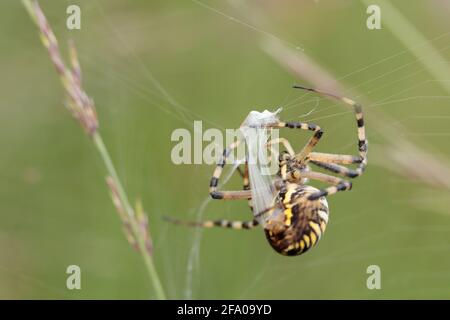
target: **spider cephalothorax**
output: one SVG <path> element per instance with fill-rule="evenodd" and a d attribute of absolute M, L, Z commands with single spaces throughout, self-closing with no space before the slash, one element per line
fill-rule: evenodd
<path fill-rule="evenodd" d="M 323 130 L 315 124 L 300 122 L 283 122 L 279 120 L 264 123 L 261 127 L 269 129 L 278 128 L 298 129 L 313 132 L 313 135 L 305 146 L 296 154 L 288 140 L 281 138 L 274 139 L 267 142 L 267 146 L 274 144 L 282 144 L 286 150 L 279 155 L 279 170 L 273 181 L 273 199 L 269 199 L 272 204 L 260 212 L 253 212 L 254 218 L 248 221 L 233 221 L 223 220 L 196 222 L 181 222 L 177 220 L 171 221 L 202 227 L 223 227 L 235 229 L 251 229 L 261 223 L 268 240 L 273 249 L 282 254 L 290 256 L 302 254 L 315 245 L 322 236 L 328 222 L 329 211 L 326 196 L 352 189 L 352 183 L 342 178 L 311 170 L 310 164 L 343 177 L 354 178 L 362 174 L 367 164 L 367 143 L 362 110 L 361 106 L 350 99 L 323 92 L 318 90 L 296 86 L 294 87 L 314 92 L 337 99 L 353 108 L 356 117 L 358 137 L 358 156 L 348 155 L 312 152 L 322 136 Z M 224 191 L 218 190 L 218 182 L 231 150 L 237 147 L 241 141 L 239 140 L 224 150 L 223 157 L 219 161 L 210 182 L 210 193 L 213 199 L 248 199 L 253 211 L 253 201 L 249 178 L 247 162 L 243 172 L 239 170 L 243 180 L 243 190 L 237 191 Z M 319 181 L 332 186 L 322 189 L 318 189 L 308 185 L 310 181 Z M 346 166 L 352 164 L 356 164 L 357 168 L 353 169 Z"/>
<path fill-rule="evenodd" d="M 300 162 L 297 158 L 292 156 L 288 151 L 281 151 L 279 158 L 279 170 L 277 173 L 277 180 L 282 181 L 283 170 L 286 170 L 286 181 L 288 182 L 304 184 L 308 182 L 308 178 L 303 177 L 304 173 L 310 172 L 310 167 L 304 162 Z"/>

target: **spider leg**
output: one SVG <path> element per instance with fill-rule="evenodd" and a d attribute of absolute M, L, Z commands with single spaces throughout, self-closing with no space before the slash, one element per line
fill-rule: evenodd
<path fill-rule="evenodd" d="M 248 163 L 246 160 L 244 170 L 243 172 L 238 166 L 238 171 L 241 176 L 243 180 L 243 190 L 248 190 L 252 189 L 250 187 L 249 173 L 248 168 Z M 250 198 L 248 201 L 248 204 L 252 212 L 253 212 L 253 206 L 252 201 Z"/>
<path fill-rule="evenodd" d="M 216 227 L 232 229 L 240 230 L 238 229 L 251 229 L 259 225 L 259 223 L 256 219 L 247 221 L 229 220 L 220 219 L 218 220 L 193 221 L 185 221 L 165 216 L 164 219 L 172 223 L 179 225 L 183 225 L 193 227 L 211 228 Z"/>
<path fill-rule="evenodd" d="M 235 149 L 241 142 L 241 140 L 237 140 L 236 142 L 232 143 L 229 147 L 224 149 L 223 154 L 217 165 L 212 177 L 210 181 L 210 185 L 209 192 L 213 199 L 225 199 L 229 200 L 242 199 L 251 199 L 251 190 L 229 191 L 221 191 L 217 190 L 218 182 L 219 184 L 219 179 L 223 171 L 223 167 L 226 165 L 226 160 L 230 155 L 233 149 Z"/>
<path fill-rule="evenodd" d="M 249 172 L 248 169 L 248 163 L 246 160 L 245 165 L 243 173 L 242 171 L 239 167 L 239 173 L 240 173 L 243 180 L 243 190 L 250 190 Z"/>
<path fill-rule="evenodd" d="M 358 164 L 362 162 L 362 160 L 360 156 L 349 155 L 335 154 L 323 153 L 315 152 L 311 152 L 308 157 L 309 160 L 312 160 L 322 162 L 340 164 Z"/>
<path fill-rule="evenodd" d="M 317 166 L 321 168 L 332 172 L 339 175 L 351 178 L 355 178 L 361 175 L 362 171 L 357 170 L 346 167 L 338 164 L 359 164 L 363 161 L 360 156 L 348 155 L 311 152 L 307 158 L 307 163 L 312 163 Z"/>
<path fill-rule="evenodd" d="M 244 172 L 240 167 L 237 167 L 237 171 L 242 179 L 243 178 L 244 178 L 245 173 Z"/>
<path fill-rule="evenodd" d="M 294 88 L 302 89 L 313 92 L 336 99 L 340 101 L 353 108 L 355 115 L 357 124 L 358 140 L 359 162 L 351 162 L 354 163 L 359 163 L 358 167 L 354 170 L 350 170 L 353 177 L 361 175 L 364 171 L 367 164 L 367 158 L 368 144 L 365 132 L 364 118 L 362 110 L 362 106 L 354 101 L 346 97 L 342 97 L 329 93 L 316 89 L 308 88 L 300 86 L 294 86 Z M 321 162 L 326 162 L 347 161 L 351 159 L 350 156 L 338 155 L 334 155 L 334 157 L 329 157 L 332 155 L 326 154 L 315 154 L 314 156 L 318 157 L 322 159 L 311 159 L 313 160 L 317 160 Z M 325 161 L 324 157 L 330 161 Z M 336 162 L 341 163 L 345 164 L 345 162 Z M 335 168 L 335 166 L 330 166 Z"/>
<path fill-rule="evenodd" d="M 314 133 L 308 142 L 300 152 L 295 156 L 299 162 L 303 162 L 311 152 L 315 146 L 316 146 L 320 139 L 323 134 L 323 130 L 318 126 L 314 124 L 301 122 L 294 122 L 288 121 L 290 122 L 279 122 L 271 127 L 278 128 L 284 128 L 297 129 L 313 131 Z M 291 146 L 292 153 L 293 151 Z M 290 152 L 288 148 L 289 154 Z"/>
<path fill-rule="evenodd" d="M 333 185 L 332 186 L 320 190 L 312 194 L 308 198 L 308 200 L 316 200 L 323 196 L 331 195 L 341 191 L 351 190 L 352 186 L 352 183 L 344 179 L 329 175 L 317 172 L 310 171 L 308 172 L 302 172 L 301 174 L 302 178 L 308 178 L 312 180 L 316 180 Z"/>
<path fill-rule="evenodd" d="M 272 144 L 277 144 L 281 143 L 285 148 L 288 151 L 289 155 L 294 156 L 295 154 L 294 150 L 291 145 L 289 141 L 285 138 L 277 138 L 269 141 L 268 141 L 266 145 L 269 146 L 274 145 Z M 272 149 L 271 149 L 272 151 L 274 150 Z"/>
<path fill-rule="evenodd" d="M 310 162 L 319 167 L 332 172 L 339 175 L 351 178 L 355 178 L 359 176 L 360 175 L 359 171 L 348 168 L 344 166 L 339 165 L 332 163 L 328 163 L 319 161 L 311 160 Z"/>

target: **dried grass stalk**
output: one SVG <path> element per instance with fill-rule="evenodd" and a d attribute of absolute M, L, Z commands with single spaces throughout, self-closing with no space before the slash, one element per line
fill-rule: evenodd
<path fill-rule="evenodd" d="M 110 190 L 113 203 L 122 221 L 126 237 L 131 244 L 142 256 L 158 299 L 165 299 L 165 294 L 152 259 L 153 248 L 150 234 L 148 230 L 148 219 L 143 210 L 142 206 L 139 201 L 135 211 L 130 204 L 128 198 L 119 178 L 108 151 L 98 130 L 99 124 L 93 100 L 87 94 L 82 86 L 82 73 L 74 43 L 69 41 L 70 68 L 66 67 L 60 52 L 57 40 L 46 18 L 37 1 L 27 0 L 22 0 L 23 4 L 38 27 L 42 42 L 47 49 L 65 90 L 67 96 L 66 105 L 71 113 L 92 140 L 98 151 L 104 163 L 108 174 L 107 181 Z"/>

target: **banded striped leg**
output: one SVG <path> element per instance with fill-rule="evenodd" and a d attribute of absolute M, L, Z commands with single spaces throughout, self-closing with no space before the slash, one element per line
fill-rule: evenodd
<path fill-rule="evenodd" d="M 285 157 L 285 155 L 289 155 L 291 157 L 295 156 L 295 152 L 290 143 L 286 138 L 276 138 L 267 142 L 266 145 L 269 149 L 271 151 L 271 155 L 276 154 L 278 157 L 278 161 L 281 161 L 281 157 Z M 282 144 L 285 148 L 288 151 L 283 151 L 280 153 L 271 146 L 275 144 Z M 248 171 L 247 172 L 247 176 L 245 177 L 243 173 L 241 173 L 241 175 L 244 179 L 244 187 L 245 185 L 245 180 L 246 178 L 249 183 L 248 176 Z M 268 163 L 271 163 L 273 159 L 272 156 L 268 158 Z M 247 163 L 246 162 L 247 168 L 246 166 L 246 170 L 248 170 L 248 167 Z M 281 164 L 280 167 L 282 167 Z M 245 187 L 244 190 L 246 189 Z"/>
<path fill-rule="evenodd" d="M 241 176 L 243 180 L 243 190 L 250 190 L 250 184 L 248 166 L 248 162 L 245 162 L 245 167 L 243 172 L 239 167 L 238 170 L 238 171 Z M 252 212 L 253 212 L 253 204 L 251 199 L 249 199 L 248 202 L 248 204 Z"/>
<path fill-rule="evenodd" d="M 256 219 L 248 221 L 228 220 L 221 219 L 217 220 L 193 221 L 184 221 L 180 220 L 170 217 L 163 217 L 168 221 L 175 224 L 179 225 L 183 225 L 193 227 L 212 228 L 216 227 L 232 229 L 238 230 L 241 229 L 251 229 L 259 225 L 259 223 Z"/>
<path fill-rule="evenodd" d="M 316 89 L 308 88 L 300 86 L 293 86 L 296 88 L 313 92 L 336 99 L 353 108 L 355 115 L 357 124 L 358 136 L 358 145 L 359 157 L 344 155 L 338 155 L 318 153 L 311 153 L 309 156 L 311 162 L 327 170 L 352 178 L 359 176 L 363 173 L 367 164 L 367 159 L 368 143 L 366 138 L 364 122 L 364 118 L 361 105 L 346 97 L 342 97 Z M 359 163 L 358 167 L 354 170 L 336 164 L 338 163 L 343 164 Z"/>
<path fill-rule="evenodd" d="M 303 162 L 311 152 L 315 146 L 316 146 L 320 139 L 323 134 L 323 131 L 318 125 L 301 122 L 280 122 L 270 127 L 277 128 L 284 128 L 297 129 L 313 131 L 314 133 L 313 135 L 305 146 L 295 157 L 301 162 Z"/>
<path fill-rule="evenodd" d="M 319 190 L 319 191 L 312 194 L 308 197 L 308 200 L 316 200 L 323 196 L 331 195 L 341 191 L 351 190 L 352 186 L 352 183 L 346 180 L 333 176 L 317 172 L 301 172 L 302 178 L 308 178 L 312 180 L 315 180 L 330 184 L 333 186 L 323 189 Z"/>
<path fill-rule="evenodd" d="M 259 225 L 259 223 L 256 219 L 248 221 L 236 221 L 220 219 L 218 220 L 192 221 L 185 221 L 174 218 L 173 217 L 165 216 L 164 219 L 170 222 L 175 224 L 188 226 L 193 227 L 211 228 L 216 227 L 226 228 L 233 229 L 251 229 Z M 248 172 L 248 164 L 246 161 L 244 172 L 238 167 L 237 171 L 243 179 L 243 191 L 250 191 L 250 186 Z M 231 150 L 237 146 L 231 146 L 224 150 L 224 156 L 229 156 L 230 152 L 232 152 L 227 150 L 229 149 Z M 239 191 L 222 191 L 222 193 L 231 193 L 235 194 Z M 249 205 L 252 211 L 253 211 L 251 199 L 249 199 Z M 224 161 L 218 162 L 220 163 Z"/>
<path fill-rule="evenodd" d="M 221 191 L 217 190 L 218 183 L 224 167 L 226 163 L 226 159 L 230 156 L 231 152 L 241 143 L 241 140 L 237 140 L 237 141 L 231 144 L 228 148 L 224 149 L 223 154 L 217 165 L 212 177 L 210 181 L 209 193 L 213 199 L 224 199 L 228 200 L 235 199 L 251 199 L 251 190 L 229 191 Z"/>
<path fill-rule="evenodd" d="M 289 141 L 285 138 L 276 138 L 267 142 L 266 146 L 270 146 L 274 144 L 279 144 L 281 143 L 285 148 L 289 154 L 289 155 L 294 156 L 295 154 L 294 150 L 291 145 Z M 272 149 L 271 149 L 272 151 L 274 150 Z"/>
<path fill-rule="evenodd" d="M 351 178 L 355 178 L 361 175 L 363 171 L 360 171 L 348 168 L 334 163 L 326 162 L 315 160 L 309 160 L 309 162 L 319 167 L 332 172 L 339 175 Z M 362 161 L 358 158 L 354 163 L 359 163 Z"/>
<path fill-rule="evenodd" d="M 315 152 L 311 152 L 307 159 L 309 159 L 322 162 L 340 164 L 350 164 L 361 163 L 361 157 L 359 156 L 349 155 L 335 154 L 323 153 Z"/>
<path fill-rule="evenodd" d="M 361 164 L 362 160 L 360 156 L 349 155 L 333 154 L 312 152 L 307 156 L 307 161 L 319 167 L 332 172 L 339 175 L 351 178 L 355 178 L 362 174 L 363 168 L 361 171 L 349 168 L 338 164 Z"/>
<path fill-rule="evenodd" d="M 244 171 L 239 167 L 238 166 L 237 170 L 243 180 L 243 190 L 250 190 L 250 185 L 248 169 L 248 163 L 246 160 L 245 164 Z"/>

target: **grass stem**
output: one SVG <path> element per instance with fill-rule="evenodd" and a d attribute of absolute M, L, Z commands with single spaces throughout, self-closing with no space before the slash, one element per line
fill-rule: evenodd
<path fill-rule="evenodd" d="M 128 214 L 132 233 L 137 242 L 137 247 L 144 260 L 145 265 L 154 288 L 157 299 L 163 300 L 166 299 L 165 294 L 151 255 L 147 248 L 146 244 L 141 232 L 140 233 L 138 222 L 137 224 L 135 213 L 129 201 L 110 156 L 101 136 L 98 132 L 95 132 L 92 137 L 94 143 L 105 165 L 108 175 L 112 177 L 116 185 L 121 202 L 124 204 L 126 213 Z"/>

